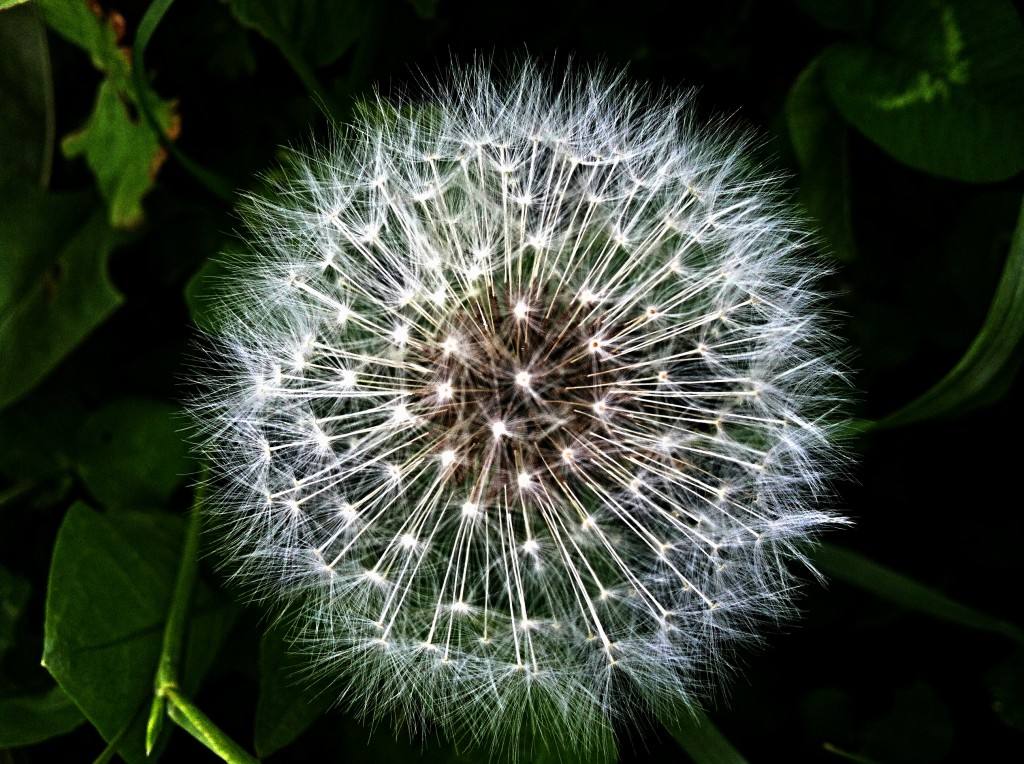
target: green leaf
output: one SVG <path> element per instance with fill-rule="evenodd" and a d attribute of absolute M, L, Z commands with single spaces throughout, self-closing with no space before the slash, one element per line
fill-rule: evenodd
<path fill-rule="evenodd" d="M 83 423 L 77 439 L 77 469 L 84 483 L 95 498 L 105 506 L 117 509 L 163 505 L 189 472 L 187 446 L 180 431 L 182 424 L 176 408 L 162 400 L 130 397 L 118 399 L 93 413 Z"/>
<path fill-rule="evenodd" d="M 130 61 L 131 51 L 118 46 L 119 30 L 110 18 L 97 15 L 88 3 L 62 0 L 38 0 L 47 24 L 58 33 L 87 52 L 95 65 L 105 76 L 99 87 L 93 111 L 82 129 L 64 138 L 61 149 L 68 158 L 83 156 L 94 175 L 109 208 L 110 222 L 116 227 L 132 227 L 142 220 L 142 199 L 152 186 L 156 175 L 166 156 L 157 133 L 139 114 L 140 98 L 144 97 L 162 132 L 173 137 L 179 132 L 174 102 L 158 99 L 143 82 L 141 87 L 133 80 Z"/>
<path fill-rule="evenodd" d="M 4 10 L 23 3 L 27 2 L 29 0 L 0 0 L 0 10 Z"/>
<path fill-rule="evenodd" d="M 0 172 L 8 172 L 44 187 L 49 183 L 55 131 L 53 85 L 46 31 L 39 14 L 34 7 L 10 8 L 0 16 L 0 168 Z M 0 3 L 0 8 L 9 7 L 10 3 Z"/>
<path fill-rule="evenodd" d="M 17 575 L 0 565 L 0 659 L 5 652 L 15 644 L 15 632 L 17 623 L 27 603 L 31 590 L 31 585 L 27 579 Z"/>
<path fill-rule="evenodd" d="M 729 741 L 699 708 L 684 709 L 673 719 L 662 718 L 662 722 L 678 743 L 696 764 L 746 764 L 746 758 L 735 749 Z"/>
<path fill-rule="evenodd" d="M 820 544 L 812 553 L 812 561 L 826 575 L 865 590 L 907 609 L 939 619 L 975 629 L 1002 635 L 1020 644 L 1024 644 L 1024 630 L 1017 626 L 958 602 L 936 590 L 850 550 L 828 544 Z"/>
<path fill-rule="evenodd" d="M 0 728 L 0 749 L 31 745 L 71 731 L 85 722 L 85 717 L 69 696 L 59 686 L 55 686 L 41 694 L 22 696 L 0 697 L 0 719 L 4 720 Z"/>
<path fill-rule="evenodd" d="M 5 407 L 32 389 L 118 307 L 122 297 L 110 282 L 107 272 L 107 260 L 113 244 L 112 234 L 101 214 L 95 214 L 77 230 L 72 226 L 82 212 L 81 200 L 30 194 L 21 197 L 22 190 L 0 213 L 0 250 L 5 254 L 0 260 L 0 408 Z"/>
<path fill-rule="evenodd" d="M 790 91 L 785 108 L 788 129 L 800 169 L 800 200 L 819 224 L 826 236 L 831 253 L 838 259 L 845 262 L 855 260 L 856 250 L 851 221 L 848 155 L 847 144 L 848 128 L 828 98 L 820 80 L 820 59 L 814 59 L 802 72 Z"/>
<path fill-rule="evenodd" d="M 116 227 L 130 227 L 138 224 L 143 216 L 142 199 L 152 186 L 157 171 L 166 157 L 157 135 L 146 123 L 130 112 L 124 101 L 124 92 L 109 78 L 101 83 L 93 113 L 82 130 L 65 138 L 61 147 L 68 158 L 84 156 L 97 180 L 100 190 L 110 206 L 110 221 Z M 173 103 L 159 102 L 157 115 L 162 125 L 169 125 L 173 117 Z"/>
<path fill-rule="evenodd" d="M 862 31 L 866 28 L 871 17 L 873 0 L 796 0 L 796 5 L 822 27 L 833 30 L 852 32 Z"/>
<path fill-rule="evenodd" d="M 292 669 L 294 665 L 290 658 L 284 629 L 278 627 L 267 631 L 261 640 L 260 657 L 261 683 L 255 721 L 254 745 L 258 756 L 266 757 L 291 743 L 329 708 L 334 697 L 326 692 L 315 693 L 305 688 L 297 679 Z"/>
<path fill-rule="evenodd" d="M 822 62 L 825 87 L 846 120 L 898 160 L 923 171 L 958 180 L 981 182 L 1003 180 L 1024 169 L 1024 30 L 1013 6 L 1006 0 L 947 0 L 931 3 L 901 0 L 884 4 L 873 41 L 869 43 L 836 43 L 825 51 Z"/>
<path fill-rule="evenodd" d="M 918 683 L 897 694 L 893 710 L 886 717 L 865 726 L 864 745 L 865 752 L 873 759 L 893 764 L 931 764 L 943 760 L 948 753 L 953 739 L 953 721 L 945 704 L 934 689 L 922 683 Z"/>
<path fill-rule="evenodd" d="M 993 699 L 992 708 L 1003 723 L 1017 730 L 1024 731 L 1024 650 L 1019 650 L 996 666 L 988 675 L 988 681 Z"/>
<path fill-rule="evenodd" d="M 1024 199 L 1022 204 L 1003 271 L 983 326 L 957 365 L 944 377 L 925 393 L 898 411 L 886 417 L 877 424 L 883 427 L 903 426 L 918 421 L 958 412 L 983 395 L 1015 362 L 1015 354 L 1024 333 Z"/>
<path fill-rule="evenodd" d="M 293 54 L 315 67 L 324 66 L 337 60 L 357 41 L 364 30 L 369 5 L 361 0 L 227 0 L 232 13 L 242 25 L 254 29 L 273 43 L 290 59 Z"/>
<path fill-rule="evenodd" d="M 143 711 L 149 705 L 162 639 L 162 630 L 172 591 L 182 542 L 183 518 L 163 513 L 124 512 L 100 514 L 80 502 L 70 508 L 58 534 L 51 563 L 45 614 L 44 665 L 108 742 L 121 735 L 117 751 L 130 764 L 147 761 L 144 750 L 145 718 Z M 220 611 L 211 607 L 209 593 L 197 598 L 189 641 L 190 652 L 186 666 L 185 686 L 197 686 L 199 677 L 192 665 L 204 671 L 220 643 L 227 622 Z"/>

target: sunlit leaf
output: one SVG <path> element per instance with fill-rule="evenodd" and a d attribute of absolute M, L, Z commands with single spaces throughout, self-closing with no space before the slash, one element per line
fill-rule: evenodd
<path fill-rule="evenodd" d="M 926 419 L 954 413 L 969 405 L 982 394 L 1015 363 L 1015 355 L 1024 332 L 1024 202 L 1022 204 L 1004 268 L 983 326 L 961 359 L 952 370 L 929 390 L 906 406 L 882 420 L 879 425 L 885 427 L 899 426 Z"/>
<path fill-rule="evenodd" d="M 825 86 L 843 116 L 861 132 L 899 160 L 914 167 L 941 176 L 968 181 L 995 181 L 1013 176 L 1024 167 L 1024 31 L 1016 11 L 1008 0 L 945 0 L 933 3 L 902 0 L 881 4 L 875 33 L 870 43 L 836 43 L 824 52 L 822 64 Z"/>

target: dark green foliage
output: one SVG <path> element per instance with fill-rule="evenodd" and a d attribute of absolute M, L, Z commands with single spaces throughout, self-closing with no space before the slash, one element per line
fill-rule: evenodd
<path fill-rule="evenodd" d="M 1024 36 L 1019 5 L 1005 0 L 810 0 L 676 4 L 672 18 L 660 1 L 484 4 L 459 0 L 160 0 L 0 2 L 0 750 L 2 762 L 89 761 L 105 750 L 133 764 L 151 759 L 209 761 L 250 751 L 274 761 L 479 761 L 483 754 L 425 734 L 411 741 L 404 727 L 368 730 L 340 707 L 329 681 L 306 683 L 294 671 L 305 663 L 288 650 L 286 623 L 255 606 L 242 613 L 226 604 L 236 590 L 203 559 L 183 557 L 198 465 L 187 457 L 187 423 L 176 413 L 190 392 L 188 348 L 197 325 L 216 325 L 217 252 L 238 252 L 230 192 L 256 187 L 282 147 L 322 138 L 378 85 L 386 93 L 406 88 L 476 53 L 609 63 L 639 80 L 700 88 L 701 117 L 737 113 L 766 137 L 759 159 L 793 176 L 793 192 L 817 223 L 823 249 L 838 261 L 832 282 L 842 332 L 855 348 L 853 385 L 862 391 L 849 448 L 860 456 L 839 508 L 857 523 L 810 554 L 831 587 L 808 583 L 804 623 L 751 655 L 706 711 L 617 730 L 620 760 L 721 762 L 854 760 L 914 764 L 997 760 L 1024 747 L 1024 682 L 1020 486 L 1021 335 L 1024 330 Z M 573 761 L 573 750 L 546 748 L 538 732 L 537 760 Z"/>

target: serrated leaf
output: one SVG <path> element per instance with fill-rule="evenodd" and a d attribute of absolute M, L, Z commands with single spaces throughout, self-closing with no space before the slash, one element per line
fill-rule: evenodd
<path fill-rule="evenodd" d="M 162 641 L 162 634 L 182 545 L 183 518 L 163 513 L 124 512 L 99 514 L 80 501 L 70 508 L 58 533 L 51 564 L 45 613 L 44 665 L 108 742 L 123 732 L 116 749 L 129 764 L 147 762 L 144 747 L 145 721 Z M 196 687 L 224 635 L 227 622 L 222 611 L 212 607 L 209 594 L 199 590 L 190 630 L 184 683 L 188 691 Z"/>
<path fill-rule="evenodd" d="M 989 387 L 1015 363 L 1015 355 L 1024 334 L 1024 199 L 1020 211 L 1003 271 L 983 326 L 962 358 L 952 370 L 929 390 L 906 406 L 880 421 L 879 426 L 885 427 L 902 426 L 918 421 L 958 412 L 983 395 Z"/>
<path fill-rule="evenodd" d="M 232 13 L 242 25 L 254 29 L 273 43 L 290 59 L 293 55 L 297 55 L 314 67 L 324 66 L 340 58 L 364 31 L 368 5 L 358 0 L 227 0 Z"/>
<path fill-rule="evenodd" d="M 0 749 L 31 745 L 71 731 L 85 722 L 85 717 L 69 696 L 58 685 L 45 692 L 32 695 L 0 697 L 0 719 L 4 720 L 0 727 Z"/>
<path fill-rule="evenodd" d="M 45 28 L 38 12 L 32 7 L 10 8 L 0 16 L 0 172 L 9 173 L 45 187 L 49 182 L 54 140 L 54 107 L 52 73 Z"/>
<path fill-rule="evenodd" d="M 164 400 L 130 397 L 118 399 L 88 416 L 77 436 L 77 469 L 84 483 L 94 497 L 106 507 L 120 509 L 163 505 L 189 472 L 187 450 L 177 409 Z"/>
<path fill-rule="evenodd" d="M 1005 0 L 946 0 L 934 3 L 904 0 L 883 4 L 872 43 L 837 43 L 825 50 L 822 60 L 823 82 L 844 118 L 895 158 L 915 168 L 944 177 L 973 182 L 997 181 L 1013 176 L 1024 167 L 1024 30 L 1013 6 Z"/>
<path fill-rule="evenodd" d="M 178 131 L 174 102 L 160 99 L 143 83 L 146 93 L 139 93 L 131 72 L 130 50 L 119 47 L 119 37 L 123 30 L 123 18 L 113 15 L 100 16 L 88 3 L 62 0 L 39 0 L 47 25 L 87 52 L 95 65 L 105 76 L 99 87 L 93 112 L 80 130 L 64 138 L 62 148 L 66 157 L 83 157 L 93 173 L 109 208 L 110 222 L 116 227 L 132 227 L 142 220 L 142 199 L 151 188 L 166 155 L 153 128 L 139 115 L 140 97 L 145 97 L 162 131 L 173 138 Z"/>
<path fill-rule="evenodd" d="M 12 189 L 8 184 L 4 191 L 18 193 L 0 214 L 0 248 L 5 254 L 0 260 L 0 408 L 5 407 L 32 389 L 118 307 L 122 297 L 109 280 L 107 262 L 113 243 L 112 233 L 100 213 L 95 213 L 79 228 L 74 227 L 80 215 L 88 209 L 79 199 L 66 199 Z"/>
<path fill-rule="evenodd" d="M 838 259 L 845 262 L 855 260 L 856 250 L 851 221 L 847 138 L 848 128 L 828 98 L 820 80 L 820 59 L 814 59 L 802 72 L 791 89 L 785 107 L 787 126 L 800 169 L 800 200 L 819 224 L 828 241 L 830 252 Z"/>
<path fill-rule="evenodd" d="M 1020 644 L 1024 644 L 1024 629 L 954 600 L 934 589 L 853 551 L 829 544 L 819 544 L 812 553 L 813 563 L 828 576 L 863 589 L 907 609 L 939 619 L 972 628 L 1002 635 Z"/>
<path fill-rule="evenodd" d="M 268 630 L 261 640 L 260 655 L 260 692 L 255 721 L 254 746 L 259 757 L 266 757 L 292 742 L 329 708 L 333 700 L 331 695 L 323 692 L 317 693 L 300 684 L 292 670 L 295 666 L 289 656 L 288 647 L 284 634 L 280 628 Z"/>
<path fill-rule="evenodd" d="M 153 185 L 156 175 L 166 156 L 157 136 L 137 114 L 129 112 L 122 90 L 108 77 L 100 85 L 94 110 L 83 128 L 62 141 L 62 150 L 68 158 L 83 156 L 96 178 L 100 190 L 110 207 L 110 220 L 114 226 L 127 228 L 138 224 L 143 216 L 142 199 Z M 162 125 L 169 125 L 173 117 L 173 105 L 167 102 L 158 102 L 158 119 Z"/>

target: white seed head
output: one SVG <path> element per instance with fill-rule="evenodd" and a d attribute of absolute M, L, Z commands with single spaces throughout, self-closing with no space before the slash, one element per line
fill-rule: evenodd
<path fill-rule="evenodd" d="M 293 155 L 273 196 L 249 198 L 244 210 L 255 255 L 236 267 L 222 297 L 232 316 L 205 353 L 204 392 L 190 408 L 204 430 L 216 489 L 210 511 L 220 523 L 226 562 L 260 599 L 276 598 L 294 614 L 297 639 L 312 657 L 312 674 L 334 678 L 348 703 L 372 719 L 388 714 L 497 742 L 527 726 L 591 746 L 612 723 L 638 712 L 700 701 L 733 645 L 756 640 L 759 625 L 789 615 L 795 585 L 789 565 L 815 531 L 842 520 L 819 508 L 840 460 L 831 439 L 842 381 L 814 286 L 823 268 L 807 250 L 807 228 L 786 202 L 778 180 L 758 174 L 741 137 L 720 126 L 696 127 L 689 95 L 654 93 L 606 72 L 573 73 L 558 82 L 526 63 L 510 79 L 495 81 L 485 66 L 463 70 L 426 105 L 367 105 L 333 147 Z"/>

